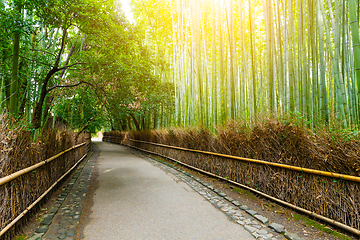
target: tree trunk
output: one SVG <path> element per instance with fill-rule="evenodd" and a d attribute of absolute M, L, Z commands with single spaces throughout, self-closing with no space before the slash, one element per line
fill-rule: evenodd
<path fill-rule="evenodd" d="M 12 69 L 11 81 L 10 94 L 10 113 L 17 117 L 18 113 L 18 74 L 19 62 L 20 42 L 20 32 L 17 30 L 14 34 L 13 50 Z M 16 10 L 19 15 L 21 14 L 21 10 L 22 6 L 19 0 L 15 5 L 16 5 Z"/>
<path fill-rule="evenodd" d="M 28 81 L 26 80 L 25 79 L 21 87 L 22 98 L 20 107 L 19 108 L 19 112 L 21 118 L 23 116 L 25 111 L 25 107 L 28 97 Z"/>
<path fill-rule="evenodd" d="M 0 103 L 0 108 L 7 108 L 9 111 L 9 100 L 10 90 L 9 86 L 10 82 L 8 76 L 7 78 L 6 64 L 5 64 L 7 57 L 7 52 L 5 49 L 2 51 L 1 68 L 2 73 L 1 76 L 1 83 L 0 87 L 1 87 L 0 99 L 1 105 Z M 5 5 L 5 1 L 4 0 L 0 0 L 0 9 L 4 9 Z"/>
<path fill-rule="evenodd" d="M 320 55 L 319 53 L 320 61 L 320 104 L 321 114 L 325 120 L 325 124 L 328 124 L 329 120 L 328 111 L 328 100 L 326 86 L 325 78 L 326 64 L 324 50 L 324 25 L 323 21 L 324 21 L 320 10 L 319 10 L 318 10 L 318 14 L 319 32 L 319 47 Z M 319 9 L 319 5 L 320 3 L 318 0 L 318 8 Z"/>
<path fill-rule="evenodd" d="M 212 44 L 211 48 L 212 60 L 212 72 L 211 77 L 212 75 L 212 110 L 213 108 L 212 115 L 213 122 L 216 126 L 218 122 L 218 104 L 217 100 L 218 98 L 218 94 L 216 72 L 216 19 L 215 4 L 215 0 L 212 0 L 212 26 L 211 24 L 212 30 L 212 40 L 211 44 Z"/>
<path fill-rule="evenodd" d="M 274 67 L 273 60 L 273 41 L 272 43 L 273 38 L 272 33 L 273 33 L 272 26 L 272 15 L 271 0 L 263 0 L 264 2 L 265 21 L 266 27 L 267 45 L 266 50 L 267 48 L 267 52 L 268 82 L 269 101 L 270 103 L 270 111 L 271 113 L 275 113 L 276 108 L 275 97 L 275 82 L 273 68 Z"/>
<path fill-rule="evenodd" d="M 233 21 L 233 5 L 232 1 L 234 0 L 229 0 L 228 9 L 228 29 L 229 49 L 230 57 L 229 55 L 230 69 L 229 86 L 227 86 L 230 96 L 230 118 L 235 120 L 236 116 L 236 112 L 235 85 L 236 78 L 235 65 L 235 45 Z"/>
<path fill-rule="evenodd" d="M 257 110 L 256 90 L 256 80 L 255 61 L 255 55 L 254 51 L 255 51 L 253 44 L 254 42 L 253 38 L 254 30 L 253 32 L 252 11 L 250 1 L 251 0 L 248 0 L 249 10 L 249 21 L 250 33 L 249 31 L 250 37 L 250 48 L 251 60 L 251 64 L 252 68 L 251 69 L 252 87 L 253 106 L 254 110 L 254 116 L 256 116 Z"/>
<path fill-rule="evenodd" d="M 348 1 L 348 5 L 351 31 L 353 47 L 354 63 L 356 79 L 358 100 L 360 99 L 360 46 L 359 27 L 359 23 L 357 14 L 356 9 L 357 9 L 356 2 L 357 1 Z M 357 106 L 360 102 L 356 102 Z"/>
<path fill-rule="evenodd" d="M 133 129 L 131 123 L 131 119 L 132 117 L 131 116 L 127 116 L 127 122 L 129 130 L 132 131 Z"/>
<path fill-rule="evenodd" d="M 43 119 L 46 119 L 50 109 L 52 102 L 54 98 L 53 96 L 49 96 L 46 100 L 46 103 L 44 111 L 44 115 Z M 74 51 L 75 47 L 75 45 L 71 45 L 73 46 L 71 47 L 67 57 L 63 65 L 63 66 L 67 66 Z M 66 71 L 65 67 L 60 73 L 59 78 L 60 79 L 62 79 Z"/>
<path fill-rule="evenodd" d="M 157 111 L 154 111 L 154 116 L 153 129 L 156 129 L 157 127 Z"/>
<path fill-rule="evenodd" d="M 129 114 L 133 121 L 135 125 L 137 131 L 141 130 L 140 127 L 139 123 L 134 115 L 135 114 Z M 129 120 L 129 124 L 130 126 L 130 122 Z"/>
<path fill-rule="evenodd" d="M 42 115 L 42 113 L 44 101 L 48 93 L 47 87 L 50 80 L 53 75 L 54 74 L 59 71 L 58 67 L 60 62 L 61 55 L 64 49 L 65 45 L 65 40 L 67 35 L 67 31 L 68 30 L 64 29 L 61 42 L 61 47 L 57 56 L 57 58 L 52 69 L 48 72 L 47 76 L 46 76 L 41 88 L 39 100 L 35 104 L 34 110 L 31 122 L 32 128 L 37 129 L 41 127 Z"/>
<path fill-rule="evenodd" d="M 227 94 L 225 93 L 227 89 L 227 87 L 225 82 L 224 65 L 224 55 L 223 32 L 221 20 L 221 1 L 218 1 L 218 8 L 219 12 L 218 17 L 219 39 L 219 56 L 220 54 L 219 61 L 219 81 L 221 94 L 220 95 L 220 102 L 221 110 L 220 114 L 221 118 L 223 124 L 224 123 L 227 117 L 226 110 L 226 104 L 227 98 L 226 100 Z"/>
<path fill-rule="evenodd" d="M 31 125 L 32 123 L 32 128 L 37 129 L 41 127 L 42 116 L 43 104 L 46 96 L 48 92 L 47 87 L 49 81 L 53 74 L 57 72 L 58 70 L 58 68 L 52 68 L 54 69 L 50 70 L 46 77 L 42 86 L 42 87 L 39 99 L 35 104 L 34 111 L 32 118 Z"/>

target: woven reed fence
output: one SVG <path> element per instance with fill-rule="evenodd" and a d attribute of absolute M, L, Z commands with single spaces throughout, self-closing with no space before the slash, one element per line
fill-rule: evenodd
<path fill-rule="evenodd" d="M 227 158 L 194 152 L 186 151 L 135 141 L 128 140 L 133 139 L 192 149 L 226 154 L 230 155 L 257 159 L 301 167 L 350 175 L 360 177 L 359 166 L 359 143 L 350 141 L 326 142 L 326 139 L 318 139 L 310 137 L 302 130 L 293 126 L 283 126 L 282 124 L 270 122 L 253 130 L 250 134 L 242 132 L 237 129 L 218 131 L 218 135 L 215 136 L 205 130 L 185 130 L 134 132 L 128 133 L 112 132 L 104 133 L 104 141 L 129 145 L 164 155 L 203 170 L 229 179 L 247 186 L 284 201 L 334 220 L 356 229 L 360 230 L 360 183 L 346 180 L 286 169 L 279 167 Z"/>
<path fill-rule="evenodd" d="M 0 230 L 3 231 L 14 222 L 14 220 L 28 210 L 29 206 L 41 199 L 40 204 L 35 205 L 34 210 L 39 209 L 42 203 L 47 197 L 41 198 L 55 183 L 77 163 L 80 159 L 84 159 L 88 151 L 90 140 L 89 133 L 83 133 L 78 135 L 70 131 L 59 131 L 51 130 L 47 132 L 35 143 L 31 141 L 31 133 L 24 131 L 18 131 L 6 134 L 7 129 L 2 129 L 2 133 L 0 141 L 0 180 L 2 183 L 0 186 Z M 0 239 L 13 239 L 14 236 L 28 220 L 35 211 L 30 211 L 0 237 Z M 9 176 L 17 175 L 22 170 L 37 165 L 42 165 L 14 179 L 9 179 Z M 54 155 L 60 155 L 52 159 Z M 46 162 L 50 159 L 53 161 Z M 45 164 L 41 164 L 45 161 Z"/>

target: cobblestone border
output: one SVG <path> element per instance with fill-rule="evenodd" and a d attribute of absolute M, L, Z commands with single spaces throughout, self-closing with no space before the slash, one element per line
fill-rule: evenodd
<path fill-rule="evenodd" d="M 135 149 L 131 149 L 134 154 L 142 156 L 145 159 L 155 164 L 165 171 L 169 172 L 180 179 L 201 195 L 217 208 L 218 208 L 238 224 L 241 225 L 257 239 L 262 240 L 272 240 L 284 238 L 291 240 L 304 240 L 299 235 L 287 231 L 283 225 L 274 222 L 270 222 L 269 219 L 259 214 L 255 211 L 228 196 L 224 193 L 216 189 L 211 185 L 202 181 L 200 178 L 193 176 L 189 173 L 181 169 L 166 162 L 154 158 Z"/>
<path fill-rule="evenodd" d="M 80 215 L 88 189 L 94 166 L 99 153 L 99 151 L 89 152 L 89 153 L 84 162 L 76 169 L 74 174 L 63 191 L 59 195 L 55 203 L 50 208 L 47 213 L 41 216 L 40 224 L 33 235 L 27 239 L 30 240 L 53 239 L 60 239 L 73 240 L 74 238 Z"/>
<path fill-rule="evenodd" d="M 234 200 L 212 186 L 193 176 L 187 172 L 168 163 L 149 156 L 137 150 L 131 149 L 134 154 L 139 155 L 148 161 L 152 162 L 165 171 L 170 173 L 180 179 L 201 195 L 216 207 L 226 214 L 232 220 L 241 225 L 255 237 L 260 240 L 276 240 L 285 238 L 292 240 L 303 240 L 298 235 L 287 231 L 283 225 L 276 223 L 270 223 L 268 218 L 258 214 L 247 206 L 242 204 L 238 201 Z M 73 240 L 75 235 L 75 231 L 78 224 L 80 215 L 89 185 L 95 163 L 99 152 L 95 151 L 86 158 L 85 162 L 80 165 L 66 187 L 59 195 L 56 202 L 52 205 L 47 214 L 42 215 L 40 225 L 36 230 L 34 235 L 27 239 L 30 240 L 53 239 L 60 239 Z"/>

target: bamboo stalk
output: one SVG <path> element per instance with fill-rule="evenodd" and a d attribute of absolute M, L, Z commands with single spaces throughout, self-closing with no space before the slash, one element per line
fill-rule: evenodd
<path fill-rule="evenodd" d="M 358 100 L 360 97 L 360 43 L 359 24 L 359 20 L 358 22 L 359 17 L 356 10 L 357 9 L 355 1 L 348 1 L 349 17 L 350 27 L 352 39 L 353 49 L 354 70 L 356 78 L 357 88 L 357 94 Z M 355 103 L 358 104 L 357 100 Z M 356 120 L 359 121 L 359 119 Z"/>
<path fill-rule="evenodd" d="M 326 217 L 321 215 L 305 209 L 292 204 L 287 202 L 271 196 L 262 192 L 247 186 L 231 180 L 212 173 L 206 171 L 192 166 L 177 160 L 161 154 L 142 149 L 134 146 L 128 145 L 126 145 L 126 146 L 140 150 L 145 152 L 165 158 L 180 164 L 191 169 L 193 169 L 197 171 L 205 174 L 209 176 L 217 178 L 230 183 L 241 187 L 256 193 L 271 200 L 279 203 L 283 205 L 294 209 L 301 212 L 318 219 L 328 223 L 332 225 L 346 230 L 347 231 L 357 235 L 360 235 L 360 231 L 359 230 L 346 225 Z"/>
<path fill-rule="evenodd" d="M 212 75 L 211 73 L 212 79 L 212 116 L 213 122 L 214 124 L 218 124 L 218 100 L 217 102 L 218 96 L 218 91 L 217 76 L 216 69 L 217 71 L 216 58 L 216 23 L 215 0 L 212 0 L 211 15 L 212 19 L 211 24 L 212 31 L 211 44 L 211 59 L 212 65 L 211 70 L 212 68 Z"/>
<path fill-rule="evenodd" d="M 327 94 L 325 78 L 326 76 L 326 65 L 324 49 L 324 20 L 320 10 L 319 11 L 321 2 L 318 0 L 317 2 L 318 6 L 317 15 L 318 19 L 319 37 L 319 48 L 320 70 L 320 110 L 321 110 L 320 114 L 320 118 L 325 120 L 325 121 L 326 126 L 329 122 L 328 105 L 328 98 Z"/>
<path fill-rule="evenodd" d="M 312 169 L 293 166 L 289 165 L 270 162 L 265 161 L 234 156 L 211 152 L 184 148 L 155 143 L 137 140 L 131 139 L 127 139 L 134 142 L 136 142 L 145 143 L 158 146 L 175 149 L 187 151 L 200 153 L 226 158 L 244 161 L 250 162 L 267 165 L 291 170 L 296 171 L 314 174 L 324 176 L 346 180 L 356 182 L 360 182 L 360 177 L 355 176 L 336 173 Z"/>
<path fill-rule="evenodd" d="M 295 78 L 294 69 L 293 58 L 294 60 L 293 51 L 293 42 L 294 36 L 293 25 L 294 27 L 293 20 L 293 8 L 292 1 L 289 1 L 288 8 L 289 15 L 288 32 L 288 57 L 287 55 L 289 78 L 289 108 L 290 112 L 294 112 L 295 110 L 295 95 L 294 90 Z"/>
<path fill-rule="evenodd" d="M 55 183 L 51 185 L 49 189 L 48 189 L 34 202 L 30 205 L 19 215 L 11 222 L 4 228 L 2 229 L 0 233 L 0 237 L 13 226 L 28 212 L 40 201 L 54 188 L 57 184 L 58 183 L 68 174 L 87 156 L 87 152 L 77 163 L 58 179 Z M 81 144 L 79 145 L 84 145 L 85 143 Z M 77 146 L 79 146 L 78 144 Z"/>
<path fill-rule="evenodd" d="M 26 168 L 11 174 L 2 178 L 0 178 L 0 186 L 17 178 L 25 174 L 38 168 L 43 165 L 48 163 L 56 159 L 66 153 L 70 151 L 80 147 L 86 144 L 86 142 L 79 144 L 74 146 L 47 159 L 43 161 Z"/>

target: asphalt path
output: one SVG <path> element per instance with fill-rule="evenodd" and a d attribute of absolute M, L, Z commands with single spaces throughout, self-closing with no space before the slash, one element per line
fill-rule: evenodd
<path fill-rule="evenodd" d="M 110 239 L 114 240 L 119 239 L 246 239 L 256 239 L 241 226 L 233 221 L 185 183 L 173 175 L 164 171 L 142 158 L 133 154 L 125 147 L 111 143 L 97 142 L 100 152 L 96 165 L 97 173 L 97 185 L 93 195 L 93 205 L 89 214 L 89 219 L 83 230 L 84 239 L 93 240 Z"/>

